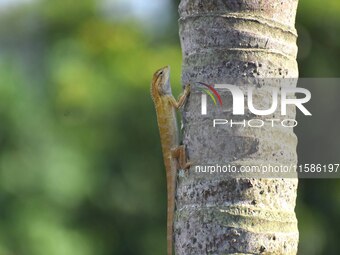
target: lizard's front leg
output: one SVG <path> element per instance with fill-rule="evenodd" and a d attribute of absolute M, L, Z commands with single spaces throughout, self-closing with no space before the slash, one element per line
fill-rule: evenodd
<path fill-rule="evenodd" d="M 191 87 L 189 83 L 188 85 L 186 85 L 183 93 L 179 96 L 178 100 L 177 100 L 172 96 L 167 96 L 169 97 L 169 101 L 172 106 L 177 109 L 181 108 L 184 104 L 186 99 L 190 93 Z"/>

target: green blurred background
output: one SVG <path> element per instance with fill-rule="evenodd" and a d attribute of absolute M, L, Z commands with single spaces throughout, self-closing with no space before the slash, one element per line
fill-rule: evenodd
<path fill-rule="evenodd" d="M 164 0 L 87 0 L 77 1 L 0 0 L 0 255 L 157 255 L 165 253 L 166 192 L 165 177 L 154 110 L 149 94 L 150 79 L 157 68 L 169 64 L 172 68 L 172 83 L 176 95 L 180 90 L 181 53 L 178 36 L 177 17 L 178 1 Z M 297 23 L 299 35 L 299 67 L 301 77 L 340 77 L 340 1 L 300 0 Z M 340 255 L 340 180 L 300 180 L 297 210 L 300 233 L 300 255 L 324 254 Z M 327 161 L 327 146 L 333 143 L 332 152 L 339 160 L 340 151 L 338 130 L 328 131 L 317 122 L 312 126 L 303 126 L 297 131 L 300 141 L 298 150 L 302 161 L 309 162 L 319 158 Z M 340 109 L 339 100 L 330 100 L 332 109 Z M 330 94 L 326 87 L 319 91 L 326 99 Z M 312 142 L 317 138 L 324 143 Z"/>

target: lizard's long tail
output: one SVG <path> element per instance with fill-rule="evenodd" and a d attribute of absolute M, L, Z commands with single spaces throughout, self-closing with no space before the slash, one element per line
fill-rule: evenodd
<path fill-rule="evenodd" d="M 174 237 L 173 233 L 174 227 L 174 221 L 175 203 L 175 199 L 176 179 L 176 170 L 170 170 L 175 172 L 171 173 L 171 175 L 168 171 L 167 176 L 167 180 L 169 180 L 167 184 L 167 255 L 172 255 L 173 253 L 173 241 Z"/>

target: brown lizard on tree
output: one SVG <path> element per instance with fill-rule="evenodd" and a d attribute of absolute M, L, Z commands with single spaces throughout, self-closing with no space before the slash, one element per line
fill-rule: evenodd
<path fill-rule="evenodd" d="M 188 169 L 191 165 L 187 160 L 185 150 L 185 146 L 179 144 L 179 133 L 176 115 L 176 110 L 183 106 L 187 97 L 190 92 L 190 85 L 186 86 L 183 94 L 179 97 L 178 101 L 173 97 L 170 84 L 170 69 L 168 65 L 155 72 L 151 86 L 151 96 L 155 106 L 162 147 L 163 157 L 166 170 L 167 188 L 167 255 L 172 255 L 173 243 L 173 226 L 175 206 L 175 201 L 176 179 L 178 169 Z"/>

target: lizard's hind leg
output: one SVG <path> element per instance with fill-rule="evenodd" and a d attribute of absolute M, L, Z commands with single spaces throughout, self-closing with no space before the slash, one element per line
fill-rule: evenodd
<path fill-rule="evenodd" d="M 178 169 L 188 170 L 192 164 L 193 163 L 189 162 L 186 154 L 186 150 L 185 145 L 181 145 L 176 148 L 172 150 L 172 157 L 175 159 L 177 159 L 178 167 Z"/>

